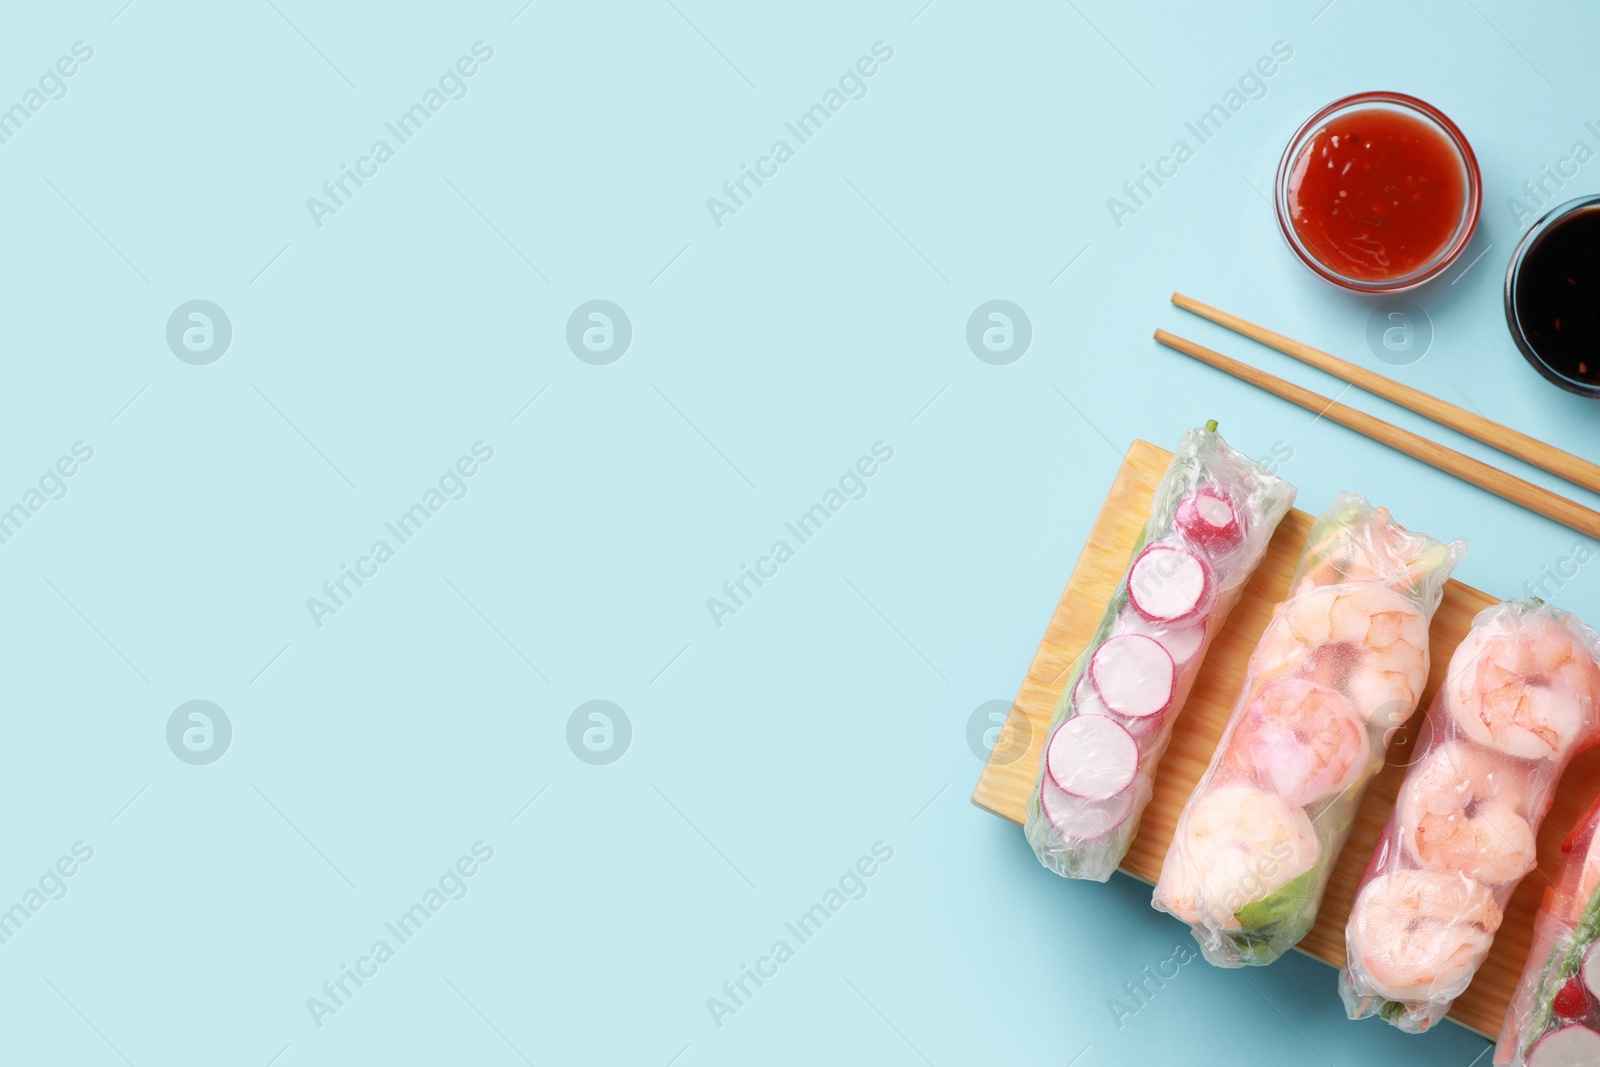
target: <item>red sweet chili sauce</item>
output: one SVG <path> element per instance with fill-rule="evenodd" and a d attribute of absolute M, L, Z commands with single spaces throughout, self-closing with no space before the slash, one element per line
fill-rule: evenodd
<path fill-rule="evenodd" d="M 1361 281 L 1378 282 L 1409 276 L 1438 258 L 1453 241 L 1462 222 L 1468 193 L 1466 173 L 1459 150 L 1438 128 L 1418 116 L 1388 108 L 1374 107 L 1336 115 L 1313 133 L 1288 172 L 1287 193 L 1290 222 L 1306 250 L 1333 273 Z"/>

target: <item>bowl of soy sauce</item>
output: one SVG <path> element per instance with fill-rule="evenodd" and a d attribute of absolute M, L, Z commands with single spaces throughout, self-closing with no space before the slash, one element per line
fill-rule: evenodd
<path fill-rule="evenodd" d="M 1600 398 L 1600 195 L 1573 200 L 1554 208 L 1535 223 L 1514 251 L 1506 278 L 1505 307 L 1510 332 L 1524 357 L 1543 377 L 1567 391 L 1583 396 Z"/>

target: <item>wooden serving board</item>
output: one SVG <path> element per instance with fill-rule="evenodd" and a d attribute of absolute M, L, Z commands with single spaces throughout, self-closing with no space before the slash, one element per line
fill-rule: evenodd
<path fill-rule="evenodd" d="M 1135 441 L 1125 458 L 1019 690 L 1002 737 L 1012 742 L 996 744 L 972 794 L 974 804 L 1019 824 L 1024 822 L 1052 712 L 1072 665 L 1089 640 L 1126 567 L 1172 453 L 1144 441 Z M 1284 598 L 1314 517 L 1294 508 L 1277 529 L 1263 561 L 1213 643 L 1173 732 L 1140 826 L 1120 871 L 1153 885 L 1183 807 L 1206 768 L 1244 682 L 1247 660 L 1278 603 Z M 1337 860 L 1315 925 L 1297 948 L 1337 968 L 1345 961 L 1344 928 L 1357 884 L 1390 813 L 1426 711 L 1457 644 L 1468 633 L 1473 617 L 1497 598 L 1451 580 L 1432 623 L 1430 676 L 1419 711 L 1391 743 L 1389 759 L 1367 790 L 1346 846 Z M 1562 863 L 1560 844 L 1589 804 L 1600 778 L 1599 746 L 1573 759 L 1539 836 L 1539 867 L 1525 877 L 1512 899 L 1490 953 L 1467 991 L 1455 1001 L 1450 1019 L 1491 1039 L 1496 1038 L 1531 945 L 1534 915 L 1544 890 L 1556 880 Z M 1428 531 L 1447 540 L 1460 531 Z M 1019 758 L 1014 753 L 1024 737 L 1029 746 Z M 1328 997 L 1339 995 L 1330 975 Z"/>

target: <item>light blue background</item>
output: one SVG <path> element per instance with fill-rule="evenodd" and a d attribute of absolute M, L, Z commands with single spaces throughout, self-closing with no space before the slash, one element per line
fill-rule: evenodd
<path fill-rule="evenodd" d="M 1166 445 L 1207 417 L 1253 456 L 1283 445 L 1307 510 L 1344 488 L 1366 493 L 1411 526 L 1473 545 L 1457 577 L 1506 596 L 1571 552 L 1575 535 L 1152 345 L 1160 324 L 1330 393 L 1335 383 L 1171 309 L 1179 288 L 1592 457 L 1594 407 L 1539 380 L 1506 336 L 1498 288 L 1519 229 L 1505 201 L 1598 118 L 1591 9 L 1482 0 L 1408 4 L 969 4 L 476 3 L 443 6 L 106 2 L 11 7 L 0 42 L 0 99 L 14 100 L 79 39 L 95 57 L 0 150 L 6 374 L 0 430 L 0 496 L 9 505 L 80 438 L 95 456 L 0 552 L 7 653 L 2 900 L 15 901 L 78 839 L 95 855 L 0 951 L 5 1062 L 264 1065 L 467 1062 L 1020 1064 L 1410 1062 L 1465 1067 L 1486 1045 L 1453 1026 L 1419 1038 L 1343 1019 L 1331 969 L 1294 955 L 1264 972 L 1221 972 L 1194 961 L 1119 1031 L 1105 1002 L 1189 936 L 1134 883 L 1069 884 L 1038 867 L 1017 829 L 966 803 L 980 765 L 965 738 L 973 709 L 1014 693 L 1123 451 L 1136 436 Z M 1485 181 L 1483 223 L 1461 266 L 1417 295 L 1437 333 L 1426 359 L 1387 369 L 1366 348 L 1367 302 L 1332 291 L 1291 259 L 1264 200 L 1280 148 L 1300 120 L 1336 96 L 1373 87 L 1418 93 L 1452 115 L 1476 146 Z M 479 439 L 495 458 L 321 630 L 305 604 Z M 705 604 L 879 439 L 895 456 L 738 614 L 715 627 Z M 881 39 L 895 54 L 839 114 L 719 230 L 705 202 Z M 879 839 L 895 858 L 735 1016 L 715 1026 L 705 1005 Z M 320 230 L 304 204 L 480 39 L 495 57 Z M 478 839 L 495 857 L 320 1030 L 305 1005 Z M 1114 226 L 1105 203 L 1281 39 L 1294 57 L 1137 215 Z M 635 337 L 619 363 L 592 367 L 565 346 L 568 314 L 595 297 L 624 307 Z M 995 297 L 1024 307 L 1035 337 L 1020 362 L 989 366 L 965 345 L 967 315 Z M 166 747 L 167 716 L 191 698 L 224 707 L 235 736 L 220 762 L 193 768 Z M 176 360 L 163 336 L 172 309 L 200 297 L 227 310 L 232 348 L 209 367 Z M 567 717 L 591 698 L 624 707 L 634 739 L 619 763 L 591 767 L 567 748 Z M 1485 449 L 1356 393 L 1346 399 L 1481 456 Z M 1600 576 L 1585 569 L 1555 601 L 1600 615 Z M 1597 161 L 1567 191 L 1600 187 Z"/>

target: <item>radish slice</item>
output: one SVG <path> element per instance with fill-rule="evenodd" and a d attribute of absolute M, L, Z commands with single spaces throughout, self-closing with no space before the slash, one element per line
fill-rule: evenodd
<path fill-rule="evenodd" d="M 1131 606 L 1148 621 L 1159 623 L 1180 623 L 1194 618 L 1209 608 L 1212 583 L 1208 568 L 1199 557 L 1183 548 L 1157 543 L 1146 547 L 1132 565 L 1128 580 L 1128 595 Z"/>
<path fill-rule="evenodd" d="M 1126 730 L 1136 743 L 1143 746 L 1163 721 L 1161 716 L 1151 716 L 1132 718 L 1115 714 L 1105 706 L 1086 671 L 1080 678 L 1074 690 L 1073 706 L 1081 716 L 1106 716 Z"/>
<path fill-rule="evenodd" d="M 1600 1033 L 1581 1025 L 1572 1025 L 1547 1034 L 1536 1043 L 1527 1061 L 1529 1067 L 1587 1067 L 1600 1063 Z"/>
<path fill-rule="evenodd" d="M 1600 942 L 1592 945 L 1586 951 L 1582 961 L 1581 972 L 1583 983 L 1593 997 L 1600 999 Z"/>
<path fill-rule="evenodd" d="M 1211 488 L 1203 488 L 1185 497 L 1176 510 L 1175 524 L 1189 542 L 1213 556 L 1221 555 L 1238 546 L 1244 539 L 1244 530 L 1233 504 L 1221 493 Z"/>
<path fill-rule="evenodd" d="M 1119 616 L 1117 623 L 1117 632 L 1140 634 L 1153 638 L 1166 649 L 1177 667 L 1181 668 L 1199 653 L 1205 636 L 1205 625 L 1203 621 L 1196 621 L 1189 625 L 1179 627 L 1151 623 L 1133 610 L 1124 610 Z"/>
<path fill-rule="evenodd" d="M 1118 827 L 1127 819 L 1133 808 L 1133 790 L 1127 790 L 1105 800 L 1085 800 L 1065 794 L 1047 778 L 1041 784 L 1041 805 L 1048 820 L 1064 837 L 1080 841 L 1091 840 L 1102 837 Z"/>
<path fill-rule="evenodd" d="M 1102 703 L 1113 714 L 1134 719 L 1159 716 L 1170 706 L 1175 684 L 1175 670 L 1173 659 L 1157 641 L 1144 635 L 1126 634 L 1107 639 L 1093 654 L 1087 672 Z"/>
<path fill-rule="evenodd" d="M 1082 800 L 1106 800 L 1125 790 L 1135 779 L 1140 762 L 1138 747 L 1128 732 L 1111 719 L 1103 716 L 1079 715 L 1062 723 L 1051 738 L 1046 750 L 1046 766 L 1051 781 L 1064 793 Z"/>

